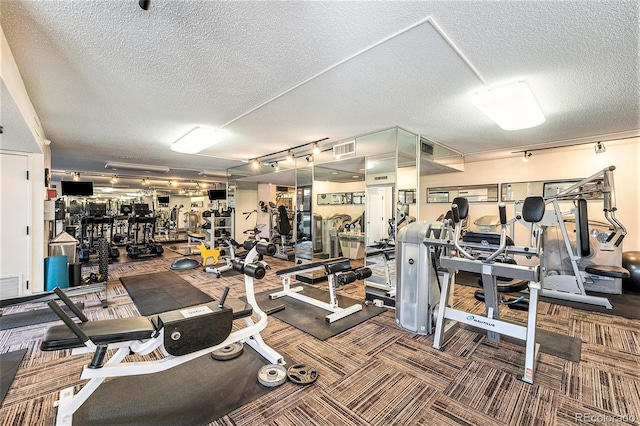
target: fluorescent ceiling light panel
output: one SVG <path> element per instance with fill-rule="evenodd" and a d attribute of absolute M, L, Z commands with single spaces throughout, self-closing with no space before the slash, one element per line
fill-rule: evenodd
<path fill-rule="evenodd" d="M 211 146 L 220 142 L 225 139 L 227 135 L 224 130 L 207 127 L 196 127 L 176 141 L 170 148 L 174 151 L 189 154 L 195 154 Z"/>
<path fill-rule="evenodd" d="M 105 167 L 114 170 L 135 170 L 140 171 L 159 172 L 164 173 L 168 172 L 171 168 L 164 166 L 160 166 L 140 164 L 131 163 L 115 162 L 109 162 L 106 163 Z"/>
<path fill-rule="evenodd" d="M 522 82 L 517 82 L 511 84 L 500 86 L 496 88 L 483 90 L 475 94 L 472 99 L 473 103 L 486 115 L 500 126 L 503 130 L 517 130 L 531 128 L 541 124 L 546 120 L 531 91 L 526 83 Z"/>

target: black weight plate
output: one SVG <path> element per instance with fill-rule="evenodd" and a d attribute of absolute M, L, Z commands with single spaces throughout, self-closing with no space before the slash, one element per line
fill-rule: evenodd
<path fill-rule="evenodd" d="M 288 369 L 287 374 L 288 378 L 294 383 L 302 385 L 307 385 L 315 382 L 319 375 L 317 371 L 314 367 L 309 366 L 305 364 L 295 364 Z"/>
<path fill-rule="evenodd" d="M 244 346 L 242 342 L 235 342 L 230 345 L 223 347 L 211 352 L 211 357 L 215 360 L 223 361 L 233 359 L 239 356 L 243 353 Z"/>

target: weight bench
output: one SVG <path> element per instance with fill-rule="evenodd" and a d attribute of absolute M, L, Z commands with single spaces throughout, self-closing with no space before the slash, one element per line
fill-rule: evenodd
<path fill-rule="evenodd" d="M 283 285 L 283 290 L 269 295 L 270 300 L 287 296 L 292 298 L 328 311 L 333 312 L 325 317 L 325 321 L 331 323 L 362 310 L 362 304 L 355 304 L 346 308 L 339 307 L 336 292 L 336 283 L 342 285 L 350 283 L 356 280 L 360 280 L 371 276 L 371 269 L 364 267 L 353 271 L 349 260 L 342 258 L 338 258 L 325 261 L 299 265 L 278 271 L 277 270 L 276 275 L 282 277 Z M 291 288 L 291 277 L 300 272 L 307 272 L 324 269 L 328 276 L 330 299 L 328 303 L 298 293 L 304 290 L 302 286 Z"/>
<path fill-rule="evenodd" d="M 247 255 L 244 262 L 245 288 L 247 302 L 227 297 L 229 289 L 227 287 L 220 300 L 197 306 L 163 313 L 151 319 L 144 317 L 126 318 L 91 322 L 68 298 L 59 288 L 55 292 L 81 321 L 78 325 L 55 301 L 50 301 L 49 305 L 65 324 L 51 327 L 46 333 L 41 346 L 42 351 L 71 349 L 71 354 L 94 353 L 89 365 L 83 368 L 81 379 L 90 379 L 75 396 L 73 387 L 63 389 L 57 402 L 58 410 L 55 425 L 71 425 L 73 414 L 107 378 L 148 374 L 164 371 L 237 342 L 247 343 L 270 363 L 284 365 L 284 358 L 262 340 L 260 333 L 267 325 L 267 314 L 260 309 L 255 300 L 253 279 L 264 277 L 264 268 L 253 261 L 258 253 L 272 255 L 277 250 L 273 244 L 259 242 Z M 158 348 L 165 356 L 158 360 L 138 362 L 122 362 L 130 354 L 147 355 Z M 232 332 L 233 322 L 237 319 L 244 319 L 245 327 Z M 105 363 L 107 350 L 116 350 Z M 258 317 L 258 321 L 254 323 L 252 316 Z"/>

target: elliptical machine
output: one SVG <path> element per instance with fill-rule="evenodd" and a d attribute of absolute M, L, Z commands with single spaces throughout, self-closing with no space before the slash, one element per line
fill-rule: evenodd
<path fill-rule="evenodd" d="M 160 256 L 165 251 L 161 244 L 155 242 L 152 237 L 155 233 L 154 231 L 156 219 L 149 209 L 148 204 L 132 204 L 132 213 L 129 217 L 128 238 L 129 243 L 125 246 L 129 257 L 135 259 L 140 257 L 155 256 Z M 142 226 L 142 241 L 139 243 L 139 233 Z"/>
<path fill-rule="evenodd" d="M 78 257 L 81 262 L 88 262 L 91 255 L 98 255 L 98 248 L 96 241 L 100 238 L 104 238 L 105 233 L 104 228 L 105 225 L 109 226 L 110 232 L 108 251 L 108 259 L 114 259 L 118 258 L 120 254 L 119 250 L 114 243 L 114 224 L 115 220 L 113 215 L 107 215 L 106 204 L 88 203 L 88 212 L 80 218 L 81 230 L 80 243 Z"/>

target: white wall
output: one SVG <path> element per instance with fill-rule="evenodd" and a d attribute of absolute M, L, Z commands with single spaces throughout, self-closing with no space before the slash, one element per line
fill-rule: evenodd
<path fill-rule="evenodd" d="M 321 215 L 323 219 L 329 218 L 335 214 L 347 214 L 351 216 L 353 220 L 357 219 L 365 210 L 365 205 L 350 204 L 340 205 L 317 205 L 318 194 L 336 193 L 365 192 L 365 182 L 337 183 L 318 181 L 314 181 L 313 186 L 313 213 Z"/>
<path fill-rule="evenodd" d="M 20 145 L 25 147 L 25 153 L 29 158 L 30 211 L 24 213 L 29 216 L 30 228 L 30 248 L 29 271 L 25 271 L 25 275 L 30 283 L 30 291 L 35 292 L 44 290 L 44 258 L 46 254 L 47 246 L 45 238 L 44 203 L 46 196 L 44 181 L 44 167 L 50 167 L 50 152 L 44 143 L 45 135 L 32 103 L 28 95 L 14 58 L 3 31 L 0 26 L 0 55 L 2 59 L 0 63 L 0 77 L 11 95 L 12 99 L 3 99 L 2 102 L 14 102 L 28 126 L 32 139 L 20 141 Z M 10 137 L 11 128 L 5 122 L 4 137 Z M 11 241 L 0 241 L 4 249 L 11 249 Z"/>
<path fill-rule="evenodd" d="M 626 226 L 628 233 L 623 244 L 623 251 L 640 251 L 640 206 L 639 202 L 640 162 L 640 137 L 635 139 L 605 143 L 606 153 L 595 154 L 593 144 L 580 146 L 570 150 L 551 149 L 546 151 L 535 151 L 526 164 L 519 157 L 467 163 L 464 172 L 423 176 L 420 183 L 421 196 L 423 201 L 420 208 L 420 220 L 435 220 L 441 213 L 445 213 L 449 208 L 449 204 L 425 203 L 427 187 L 535 181 L 546 180 L 585 178 L 611 165 L 616 167 L 614 174 L 617 210 L 616 217 Z M 486 215 L 497 215 L 497 203 L 470 203 L 471 220 Z M 589 219 L 604 220 L 601 201 L 589 201 Z M 513 203 L 507 203 L 508 218 L 513 215 Z"/>
<path fill-rule="evenodd" d="M 252 229 L 256 223 L 256 213 L 252 214 L 246 221 L 243 212 L 249 212 L 257 208 L 258 204 L 258 192 L 254 189 L 238 189 L 236 186 L 235 201 L 234 236 L 235 240 L 241 243 L 247 239 L 247 235 L 242 232 L 248 229 Z"/>

